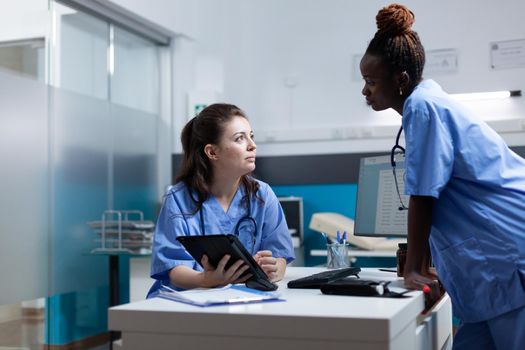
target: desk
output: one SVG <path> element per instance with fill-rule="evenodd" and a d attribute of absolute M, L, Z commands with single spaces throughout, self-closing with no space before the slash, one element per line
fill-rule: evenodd
<path fill-rule="evenodd" d="M 322 350 L 354 348 L 359 349 L 451 349 L 452 320 L 450 299 L 446 294 L 427 317 L 419 316 L 424 304 L 422 292 L 409 292 L 410 298 L 396 299 L 323 295 L 319 290 L 286 289 L 286 283 L 290 280 L 321 271 L 324 268 L 289 267 L 285 279 L 279 283 L 279 290 L 286 301 L 202 308 L 158 298 L 113 307 L 109 309 L 109 328 L 123 332 L 119 348 L 125 350 L 150 349 L 154 350 L 191 349 L 283 349 Z M 392 284 L 400 286 L 402 282 L 390 273 L 371 269 L 364 269 L 360 274 L 361 278 L 392 280 Z"/>

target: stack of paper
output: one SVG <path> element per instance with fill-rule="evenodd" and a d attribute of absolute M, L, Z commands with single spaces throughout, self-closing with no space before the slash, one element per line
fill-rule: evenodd
<path fill-rule="evenodd" d="M 247 303 L 284 300 L 280 298 L 280 294 L 275 292 L 264 292 L 238 285 L 229 285 L 221 288 L 201 289 L 196 289 L 178 292 L 167 286 L 163 285 L 157 292 L 156 297 L 203 307 L 206 306 L 243 303 Z"/>

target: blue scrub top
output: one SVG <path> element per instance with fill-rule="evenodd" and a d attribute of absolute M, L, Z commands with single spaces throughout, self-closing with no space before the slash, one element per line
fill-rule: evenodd
<path fill-rule="evenodd" d="M 276 196 L 268 184 L 254 179 L 260 184 L 257 194 L 260 199 L 250 198 L 251 213 L 248 213 L 248 208 L 243 200 L 246 192 L 242 184 L 238 189 L 227 212 L 223 210 L 216 198 L 212 194 L 203 204 L 204 229 L 206 235 L 221 234 L 234 234 L 235 228 L 240 219 L 248 215 L 254 219 L 257 225 L 257 231 L 255 235 L 255 246 L 253 242 L 253 232 L 245 232 L 239 229 L 239 239 L 247 249 L 254 254 L 261 250 L 270 250 L 274 257 L 286 259 L 287 263 L 294 261 L 294 249 L 282 208 Z M 185 265 L 197 271 L 202 271 L 201 266 L 190 256 L 182 245 L 175 239 L 179 236 L 194 236 L 201 235 L 201 217 L 198 211 L 193 215 L 188 215 L 194 211 L 195 203 L 184 183 L 179 182 L 169 190 L 166 196 L 158 218 L 153 243 L 151 270 L 151 277 L 157 280 L 148 293 L 148 297 L 154 292 L 159 289 L 162 283 L 177 288 L 169 283 L 169 271 L 176 266 Z M 197 194 L 193 194 L 193 198 L 197 198 Z M 252 224 L 249 228 L 254 229 Z"/>
<path fill-rule="evenodd" d="M 486 320 L 525 305 L 525 161 L 509 149 L 501 137 L 484 122 L 474 118 L 470 112 L 445 93 L 438 84 L 430 79 L 419 84 L 405 102 L 403 110 L 403 124 L 406 142 L 406 164 L 405 193 L 409 195 L 432 196 L 434 200 L 430 245 L 433 259 L 441 281 L 452 298 L 455 314 L 465 322 L 477 322 Z"/>

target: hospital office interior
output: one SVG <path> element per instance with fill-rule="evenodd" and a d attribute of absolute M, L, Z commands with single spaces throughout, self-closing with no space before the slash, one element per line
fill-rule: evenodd
<path fill-rule="evenodd" d="M 389 153 L 402 119 L 392 110 L 376 113 L 367 106 L 361 93 L 363 84 L 357 64 L 375 30 L 375 14 L 390 1 L 308 0 L 2 0 L 0 15 L 0 164 L 0 349 L 104 349 L 108 341 L 107 314 L 109 303 L 110 256 L 92 253 L 102 242 L 88 222 L 99 221 L 107 210 L 140 212 L 145 220 L 155 221 L 167 186 L 171 185 L 181 156 L 180 132 L 184 124 L 204 106 L 217 102 L 233 103 L 245 111 L 254 130 L 257 147 L 257 177 L 270 185 L 279 197 L 301 198 L 304 221 L 296 265 L 313 266 L 324 264 L 326 258 L 310 254 L 325 245 L 321 235 L 307 227 L 314 212 L 334 212 L 354 219 L 359 162 L 362 157 Z M 525 2 L 521 0 L 481 1 L 402 1 L 417 15 L 414 27 L 425 46 L 427 60 L 424 77 L 436 80 L 449 94 L 522 90 L 525 86 Z M 499 133 L 518 154 L 525 156 L 525 102 L 523 96 L 503 99 L 481 99 L 464 102 Z M 149 254 L 118 255 L 118 303 L 144 297 L 142 289 L 133 291 L 133 260 L 147 266 Z M 395 265 L 392 259 L 363 259 L 355 263 L 361 266 Z M 141 269 L 138 276 L 150 284 L 148 268 Z"/>

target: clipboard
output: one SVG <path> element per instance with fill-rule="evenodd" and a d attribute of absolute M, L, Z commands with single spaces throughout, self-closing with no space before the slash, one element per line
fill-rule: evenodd
<path fill-rule="evenodd" d="M 195 289 L 184 291 L 177 291 L 163 284 L 162 287 L 152 296 L 201 307 L 213 306 L 237 304 L 252 303 L 274 301 L 284 301 L 281 297 L 279 293 L 273 292 L 264 292 L 238 285 L 229 285 L 220 288 L 200 289 Z"/>
<path fill-rule="evenodd" d="M 246 282 L 247 287 L 259 290 L 268 291 L 272 291 L 277 289 L 277 285 L 271 282 L 266 274 L 253 258 L 251 254 L 246 249 L 235 235 L 217 234 L 219 235 L 193 236 L 180 236 L 176 238 L 186 249 L 199 265 L 203 255 L 207 255 L 212 266 L 217 266 L 220 260 L 228 253 L 231 257 L 224 268 L 228 268 L 239 259 L 243 260 L 248 267 L 246 271 L 241 277 L 251 273 L 253 275 Z"/>

